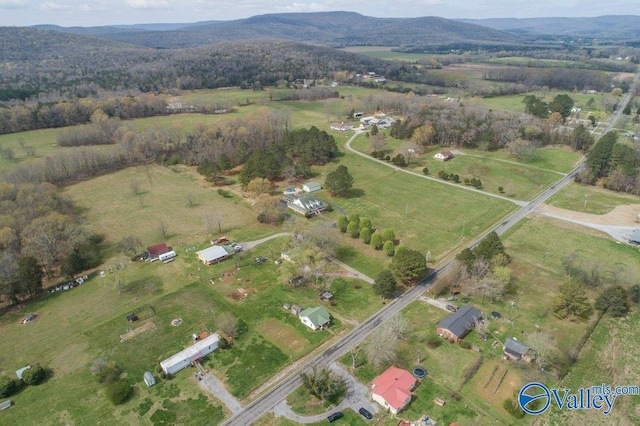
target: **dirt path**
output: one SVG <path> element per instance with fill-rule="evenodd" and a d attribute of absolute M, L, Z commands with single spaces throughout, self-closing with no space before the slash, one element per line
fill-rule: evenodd
<path fill-rule="evenodd" d="M 537 209 L 540 214 L 551 214 L 563 217 L 571 221 L 577 221 L 601 225 L 623 226 L 640 227 L 640 224 L 636 221 L 640 212 L 640 204 L 618 205 L 610 212 L 603 215 L 599 215 L 573 211 L 564 209 L 547 204 L 543 204 Z"/>
<path fill-rule="evenodd" d="M 543 204 L 536 209 L 536 213 L 549 217 L 570 222 L 604 232 L 614 239 L 621 242 L 628 242 L 634 229 L 639 228 L 640 224 L 636 220 L 640 211 L 640 204 L 624 205 L 617 206 L 609 213 L 602 215 L 598 215 L 573 211 L 559 208 L 551 205 Z"/>

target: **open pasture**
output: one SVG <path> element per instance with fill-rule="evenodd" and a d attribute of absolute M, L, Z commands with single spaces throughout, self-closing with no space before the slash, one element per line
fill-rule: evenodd
<path fill-rule="evenodd" d="M 548 204 L 569 210 L 586 213 L 602 215 L 611 212 L 617 205 L 636 204 L 640 204 L 640 197 L 634 195 L 617 192 L 599 187 L 572 183 L 564 188 L 547 201 Z"/>
<path fill-rule="evenodd" d="M 65 188 L 65 194 L 69 196 L 81 210 L 93 231 L 106 237 L 106 243 L 115 244 L 128 235 L 135 235 L 146 246 L 165 241 L 176 248 L 206 241 L 209 233 L 219 233 L 218 222 L 223 233 L 248 226 L 259 227 L 252 212 L 243 203 L 234 198 L 224 198 L 213 189 L 204 187 L 190 173 L 182 172 L 180 167 L 165 167 L 157 165 L 149 165 L 129 168 L 112 174 L 102 176 Z"/>
<path fill-rule="evenodd" d="M 351 198 L 336 199 L 336 203 L 349 212 L 357 212 L 362 217 L 370 217 L 376 228 L 392 228 L 403 245 L 425 252 L 430 251 L 435 259 L 454 249 L 463 242 L 463 232 L 466 239 L 479 234 L 490 225 L 497 222 L 506 214 L 515 208 L 515 204 L 425 179 L 395 170 L 373 161 L 353 154 L 347 154 L 340 159 L 340 163 L 346 165 L 354 178 L 354 194 Z M 336 166 L 332 164 L 325 168 L 326 172 L 333 170 Z"/>

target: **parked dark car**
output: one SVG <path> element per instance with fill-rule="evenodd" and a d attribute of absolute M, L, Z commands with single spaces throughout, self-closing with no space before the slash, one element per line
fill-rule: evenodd
<path fill-rule="evenodd" d="M 451 312 L 456 312 L 457 309 L 452 305 L 447 305 L 446 304 L 445 309 Z"/>
<path fill-rule="evenodd" d="M 373 416 L 368 410 L 364 408 L 360 408 L 359 410 L 359 414 L 360 414 L 365 418 L 368 420 L 370 420 L 374 417 Z"/>
<path fill-rule="evenodd" d="M 344 416 L 342 412 L 337 412 L 333 413 L 327 417 L 328 422 L 331 423 L 343 417 Z"/>

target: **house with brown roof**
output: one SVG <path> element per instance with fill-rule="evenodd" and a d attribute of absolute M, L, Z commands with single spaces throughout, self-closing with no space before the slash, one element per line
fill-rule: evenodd
<path fill-rule="evenodd" d="M 147 247 L 148 258 L 147 259 L 151 261 L 154 261 L 159 259 L 160 255 L 167 253 L 171 251 L 169 247 L 168 247 L 166 243 L 161 243 L 151 246 Z"/>
<path fill-rule="evenodd" d="M 411 390 L 415 387 L 417 380 L 410 372 L 394 366 L 392 366 L 372 381 L 371 392 L 372 399 L 390 411 L 394 415 L 406 407 L 411 400 L 412 395 Z"/>
<path fill-rule="evenodd" d="M 448 151 L 443 151 L 436 154 L 435 154 L 433 158 L 437 160 L 444 161 L 442 162 L 447 161 L 453 158 L 453 156 L 454 156 L 452 152 L 447 150 Z"/>

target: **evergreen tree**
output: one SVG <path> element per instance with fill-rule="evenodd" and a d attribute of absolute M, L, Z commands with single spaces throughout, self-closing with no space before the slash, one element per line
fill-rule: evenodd
<path fill-rule="evenodd" d="M 329 193 L 335 196 L 344 196 L 348 195 L 353 185 L 353 178 L 350 174 L 347 167 L 341 164 L 337 169 L 333 171 L 328 174 L 325 180 L 325 187 Z"/>
<path fill-rule="evenodd" d="M 360 232 L 359 236 L 362 241 L 366 244 L 370 244 L 371 239 L 372 235 L 371 229 L 367 228 L 363 228 Z"/>
<path fill-rule="evenodd" d="M 607 313 L 613 317 L 621 317 L 626 315 L 630 309 L 628 297 L 626 290 L 622 287 L 618 285 L 614 285 L 604 290 L 596 300 L 595 304 L 595 308 L 600 311 Z"/>
<path fill-rule="evenodd" d="M 374 248 L 374 249 L 378 250 L 382 249 L 384 242 L 384 240 L 381 234 L 377 231 L 376 231 L 372 234 L 371 238 L 370 243 Z"/>
<path fill-rule="evenodd" d="M 18 259 L 18 281 L 20 288 L 20 294 L 29 296 L 34 295 L 42 291 L 43 271 L 41 266 L 35 257 L 28 256 Z"/>
<path fill-rule="evenodd" d="M 392 272 L 388 269 L 384 269 L 377 275 L 375 280 L 373 286 L 374 291 L 380 296 L 384 298 L 390 298 L 394 297 L 397 290 L 397 283 L 395 278 Z"/>
<path fill-rule="evenodd" d="M 425 257 L 418 251 L 411 249 L 406 249 L 398 252 L 394 257 L 391 263 L 390 268 L 396 277 L 403 282 L 408 282 L 413 280 L 424 274 L 427 269 Z"/>
<path fill-rule="evenodd" d="M 584 286 L 575 280 L 572 279 L 560 285 L 559 290 L 559 294 L 552 300 L 552 308 L 556 317 L 563 319 L 572 316 L 584 319 L 588 318 L 592 313 L 592 307 L 587 298 Z"/>
<path fill-rule="evenodd" d="M 479 257 L 488 262 L 497 254 L 505 252 L 505 248 L 496 232 L 492 230 L 478 245 L 474 251 L 475 256 Z"/>
<path fill-rule="evenodd" d="M 339 230 L 343 233 L 345 233 L 347 232 L 347 228 L 350 222 L 348 218 L 345 216 L 340 216 L 337 220 L 337 226 Z"/>
<path fill-rule="evenodd" d="M 395 252 L 395 247 L 393 242 L 391 241 L 386 241 L 383 246 L 383 250 L 386 255 L 390 257 L 394 256 Z"/>

